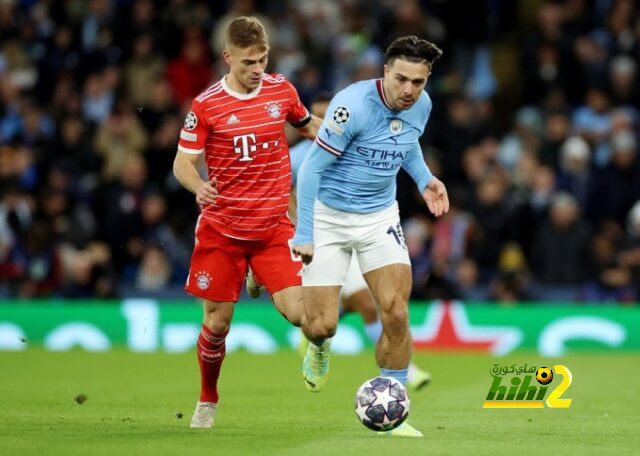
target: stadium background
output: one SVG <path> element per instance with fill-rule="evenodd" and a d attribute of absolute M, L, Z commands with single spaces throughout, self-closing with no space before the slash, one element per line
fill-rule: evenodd
<path fill-rule="evenodd" d="M 325 454 L 349 451 L 353 454 L 510 454 L 514 451 L 577 454 L 637 454 L 640 327 L 640 160 L 638 156 L 640 28 L 639 2 L 627 0 L 379 0 L 284 1 L 108 0 L 0 0 L 0 436 L 0 452 L 27 454 Z M 448 186 L 453 208 L 442 220 L 431 219 L 407 175 L 399 175 L 398 194 L 405 235 L 415 269 L 411 313 L 415 363 L 434 374 L 433 385 L 412 396 L 412 423 L 428 435 L 421 442 L 377 439 L 353 419 L 353 393 L 364 379 L 378 373 L 360 319 L 351 314 L 341 322 L 334 343 L 331 380 L 321 399 L 304 391 L 299 375 L 300 360 L 292 350 L 299 335 L 267 302 L 242 299 L 234 316 L 221 383 L 224 405 L 213 433 L 194 435 L 186 426 L 198 389 L 198 372 L 193 349 L 201 318 L 200 304 L 183 293 L 197 211 L 193 196 L 182 190 L 170 172 L 179 133 L 191 97 L 227 72 L 220 55 L 224 23 L 239 14 L 257 15 L 267 27 L 272 42 L 269 70 L 291 78 L 307 106 L 319 91 L 337 91 L 353 80 L 380 76 L 383 49 L 395 36 L 413 33 L 436 42 L 445 52 L 427 86 L 435 107 L 421 143 L 430 167 Z M 486 396 L 493 364 L 568 365 L 574 378 L 571 409 L 541 411 L 483 411 L 480 407 Z"/>
<path fill-rule="evenodd" d="M 430 299 L 608 301 L 634 302 L 640 290 L 640 161 L 638 154 L 640 24 L 637 1 L 468 1 L 463 10 L 453 1 L 226 1 L 22 1 L 0 2 L 0 295 L 9 298 L 57 297 L 68 298 L 149 296 L 180 297 L 188 265 L 197 210 L 191 195 L 181 188 L 170 172 L 179 130 L 191 98 L 226 73 L 220 54 L 225 23 L 239 14 L 255 14 L 266 24 L 272 43 L 269 71 L 283 73 L 294 82 L 307 106 L 319 90 L 337 91 L 356 79 L 380 77 L 383 48 L 397 35 L 414 33 L 438 43 L 445 51 L 427 86 L 435 107 L 421 144 L 431 168 L 448 186 L 452 201 L 451 213 L 438 221 L 431 219 L 407 175 L 400 175 L 398 196 L 405 233 L 414 266 L 414 298 Z"/>

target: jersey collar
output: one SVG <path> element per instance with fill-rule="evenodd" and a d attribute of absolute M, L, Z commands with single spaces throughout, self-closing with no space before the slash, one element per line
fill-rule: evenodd
<path fill-rule="evenodd" d="M 382 79 L 377 79 L 376 82 L 376 86 L 380 99 L 385 107 L 386 107 L 390 110 L 395 111 L 388 102 L 384 94 L 383 85 Z"/>
<path fill-rule="evenodd" d="M 243 100 L 251 99 L 257 96 L 261 90 L 262 84 L 262 79 L 259 85 L 252 92 L 248 93 L 244 93 L 238 92 L 234 90 L 227 84 L 226 80 L 227 74 L 221 78 L 221 85 L 224 91 L 231 96 Z"/>

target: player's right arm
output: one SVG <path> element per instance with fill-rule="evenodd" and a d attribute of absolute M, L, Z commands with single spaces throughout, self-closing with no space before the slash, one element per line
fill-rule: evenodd
<path fill-rule="evenodd" d="M 289 216 L 294 225 L 297 223 L 297 198 L 296 194 L 297 178 L 301 165 L 305 157 L 313 142 L 308 140 L 303 140 L 290 148 L 289 151 L 291 166 L 291 173 L 292 177 L 291 181 L 292 185 L 289 202 Z"/>
<path fill-rule="evenodd" d="M 198 161 L 203 154 L 209 130 L 206 120 L 200 113 L 201 108 L 200 103 L 194 100 L 192 104 L 191 110 L 187 113 L 183 127 L 180 133 L 180 139 L 178 145 L 178 150 L 174 160 L 173 169 L 174 175 L 181 185 L 196 195 L 196 202 L 201 206 L 214 203 L 217 195 L 217 184 L 214 176 L 209 181 L 205 181 L 200 175 L 198 171 Z"/>
<path fill-rule="evenodd" d="M 335 95 L 330 103 L 323 123 L 313 144 L 306 154 L 297 177 L 297 223 L 295 235 L 293 241 L 293 252 L 300 255 L 304 263 L 309 263 L 313 257 L 313 214 L 315 201 L 317 196 L 322 172 L 328 168 L 337 161 L 352 140 L 357 134 L 360 127 L 360 116 L 354 114 L 362 102 L 359 96 L 354 97 L 353 86 L 349 87 Z"/>
<path fill-rule="evenodd" d="M 173 171 L 176 178 L 182 186 L 196 195 L 196 202 L 201 206 L 215 203 L 218 192 L 216 178 L 214 177 L 207 181 L 203 180 L 200 176 L 197 165 L 199 159 L 199 155 L 185 153 L 178 150 L 173 165 Z"/>

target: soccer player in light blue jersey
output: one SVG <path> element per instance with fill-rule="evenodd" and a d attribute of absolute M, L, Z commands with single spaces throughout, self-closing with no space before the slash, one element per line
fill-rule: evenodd
<path fill-rule="evenodd" d="M 411 35 L 396 39 L 385 52 L 384 79 L 357 82 L 338 93 L 331 101 L 322 126 L 303 163 L 297 178 L 297 228 L 292 244 L 293 253 L 299 255 L 306 266 L 303 272 L 303 290 L 306 319 L 302 328 L 310 342 L 303 364 L 303 374 L 307 388 L 312 391 L 320 391 L 328 378 L 330 341 L 337 327 L 340 288 L 347 273 L 352 254 L 356 255 L 365 278 L 378 304 L 383 330 L 376 348 L 376 359 L 383 376 L 395 377 L 405 385 L 411 356 L 411 339 L 408 316 L 408 303 L 411 287 L 411 265 L 400 225 L 396 196 L 396 175 L 402 166 L 416 183 L 430 211 L 438 217 L 450 209 L 445 185 L 432 175 L 425 163 L 418 140 L 423 133 L 431 110 L 431 101 L 424 89 L 434 63 L 443 53 L 436 45 Z M 420 437 L 422 433 L 405 422 L 389 434 Z"/>
<path fill-rule="evenodd" d="M 382 332 L 382 324 L 380 320 L 374 299 L 362 275 L 356 255 L 352 255 L 347 274 L 341 287 L 340 298 L 340 307 L 339 318 L 350 312 L 356 312 L 362 317 L 365 333 L 370 341 L 376 345 Z M 292 193 L 290 199 L 289 214 L 295 224 L 296 214 L 296 198 L 295 193 L 297 185 L 297 176 L 302 163 L 313 141 L 304 139 L 289 149 L 291 163 L 292 181 Z M 410 362 L 408 369 L 407 386 L 414 390 L 418 390 L 430 383 L 431 375 Z M 315 117 L 324 118 L 331 98 L 329 93 L 321 93 L 314 98 L 310 108 L 311 112 Z M 307 339 L 303 338 L 300 345 L 302 353 L 306 352 Z"/>

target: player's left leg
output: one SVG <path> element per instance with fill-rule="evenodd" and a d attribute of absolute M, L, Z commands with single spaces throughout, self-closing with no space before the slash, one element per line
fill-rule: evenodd
<path fill-rule="evenodd" d="M 379 304 L 379 309 L 383 330 L 376 348 L 376 360 L 382 370 L 403 371 L 402 377 L 397 379 L 406 384 L 406 376 L 411 355 L 411 339 L 408 316 L 408 302 L 411 284 L 411 271 L 410 266 L 403 264 L 391 264 L 365 273 L 365 277 L 376 300 Z"/>
<path fill-rule="evenodd" d="M 411 357 L 411 347 L 412 341 L 409 327 L 408 308 L 408 301 L 411 288 L 411 271 L 410 266 L 403 264 L 392 264 L 365 273 L 365 277 L 376 300 L 379 304 L 379 309 L 383 330 L 376 348 L 376 361 L 380 367 L 381 375 L 395 378 L 406 385 Z M 412 437 L 423 437 L 422 433 L 406 422 L 392 431 L 389 435 Z"/>
<path fill-rule="evenodd" d="M 367 338 L 376 346 L 382 333 L 382 323 L 378 316 L 378 312 L 376 307 L 374 298 L 368 288 L 357 290 L 355 293 L 345 296 L 344 290 L 347 288 L 348 278 L 343 287 L 343 292 L 341 296 L 342 305 L 345 312 L 356 312 L 361 316 L 364 324 L 364 330 Z M 411 360 L 409 366 L 406 386 L 413 390 L 419 390 L 430 383 L 432 377 L 430 373 L 421 369 Z"/>
<path fill-rule="evenodd" d="M 287 218 L 284 218 L 268 239 L 257 244 L 254 250 L 249 257 L 248 262 L 253 274 L 255 281 L 265 287 L 271 295 L 275 307 L 285 318 L 295 326 L 300 326 L 304 315 L 300 272 L 302 268 L 302 261 L 292 254 L 289 245 L 289 240 L 293 237 L 294 231 L 293 226 Z"/>
<path fill-rule="evenodd" d="M 375 301 L 364 279 L 359 263 L 358 256 L 354 254 L 351 261 L 347 275 L 344 282 L 341 294 L 343 309 L 347 312 L 356 312 L 361 315 L 363 320 L 365 333 L 368 339 L 376 346 L 382 332 L 382 324 L 378 316 L 378 312 Z M 412 362 L 410 361 L 407 381 L 406 385 L 413 390 L 417 390 L 427 385 L 431 379 L 431 375 L 427 372 L 420 369 Z"/>
<path fill-rule="evenodd" d="M 376 349 L 376 360 L 380 368 L 381 375 L 395 378 L 406 385 L 411 355 L 412 343 L 409 325 L 408 303 L 411 289 L 411 264 L 400 226 L 397 204 L 376 213 L 370 214 L 361 228 L 358 242 L 354 246 L 365 279 L 378 305 L 379 313 L 383 328 Z M 393 431 L 393 435 L 422 437 L 422 433 L 405 422 Z"/>

